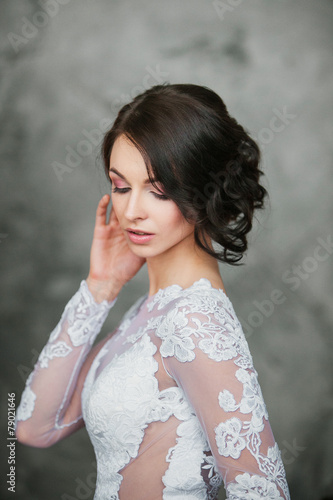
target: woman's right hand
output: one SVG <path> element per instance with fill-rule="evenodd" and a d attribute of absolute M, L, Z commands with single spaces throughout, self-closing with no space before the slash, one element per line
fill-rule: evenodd
<path fill-rule="evenodd" d="M 88 287 L 97 302 L 104 300 L 111 301 L 116 297 L 124 284 L 133 278 L 146 261 L 146 259 L 135 255 L 131 250 L 128 245 L 113 208 L 113 206 L 110 213 L 109 222 L 107 222 L 107 210 L 110 199 L 110 195 L 104 195 L 99 202 L 96 213 L 96 219 L 90 257 L 90 269 L 89 274 L 86 280 Z"/>

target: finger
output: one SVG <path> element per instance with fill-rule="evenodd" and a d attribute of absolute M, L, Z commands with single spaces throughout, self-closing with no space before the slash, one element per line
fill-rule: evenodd
<path fill-rule="evenodd" d="M 96 212 L 96 224 L 97 226 L 101 226 L 106 224 L 107 208 L 110 200 L 110 196 L 108 195 L 104 195 L 99 202 Z"/>
<path fill-rule="evenodd" d="M 119 225 L 119 222 L 116 215 L 113 205 L 112 205 L 110 213 L 109 224 L 109 225 L 113 223 L 115 223 Z"/>

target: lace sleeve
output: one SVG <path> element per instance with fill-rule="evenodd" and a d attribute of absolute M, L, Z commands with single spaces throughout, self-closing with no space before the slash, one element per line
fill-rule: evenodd
<path fill-rule="evenodd" d="M 81 280 L 79 289 L 69 301 L 66 306 L 59 322 L 50 335 L 48 341 L 41 352 L 32 372 L 28 377 L 16 415 L 16 434 L 19 440 L 29 445 L 39 447 L 47 447 L 83 426 L 80 395 L 74 399 L 73 395 L 81 367 L 110 310 L 116 302 L 117 298 L 110 302 L 106 300 L 96 304 L 85 280 Z"/>
<path fill-rule="evenodd" d="M 280 452 L 269 423 L 267 411 L 247 343 L 240 324 L 229 300 L 211 300 L 197 296 L 179 307 L 169 312 L 159 334 L 162 341 L 160 349 L 166 369 L 184 391 L 198 418 L 204 431 L 213 455 L 211 467 L 223 477 L 227 498 L 234 500 L 249 498 L 281 499 L 290 500 L 289 492 Z"/>

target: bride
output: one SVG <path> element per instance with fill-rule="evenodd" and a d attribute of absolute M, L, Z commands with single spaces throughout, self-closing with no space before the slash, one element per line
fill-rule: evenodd
<path fill-rule="evenodd" d="M 266 408 L 247 342 L 223 283 L 218 263 L 236 265 L 247 249 L 247 234 L 251 229 L 254 210 L 262 208 L 266 191 L 260 183 L 260 152 L 255 142 L 228 112 L 221 98 L 208 88 L 191 84 L 165 84 L 152 87 L 121 109 L 112 127 L 105 135 L 102 148 L 106 174 L 111 182 L 112 193 L 102 197 L 98 205 L 88 275 L 66 306 L 58 324 L 51 333 L 26 384 L 17 413 L 16 434 L 20 442 L 37 447 L 47 447 L 85 426 L 94 447 L 97 463 L 96 500 L 216 499 L 222 481 L 229 499 L 290 499 L 289 492 L 280 452 L 271 429 Z M 92 346 L 121 290 L 146 263 L 149 279 L 149 290 L 137 299 L 114 330 Z M 106 212 L 111 201 L 112 207 L 109 218 Z"/>

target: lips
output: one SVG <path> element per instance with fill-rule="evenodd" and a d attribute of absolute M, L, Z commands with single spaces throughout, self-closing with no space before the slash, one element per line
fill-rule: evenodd
<path fill-rule="evenodd" d="M 128 237 L 131 242 L 136 245 L 146 244 L 148 243 L 153 239 L 155 235 L 146 233 L 141 235 L 134 232 L 131 231 L 133 230 L 128 230 L 127 233 L 128 233 Z"/>
<path fill-rule="evenodd" d="M 145 232 L 137 229 L 136 230 L 129 228 L 126 229 L 126 230 L 131 233 L 141 235 L 152 235 L 152 233 Z"/>

